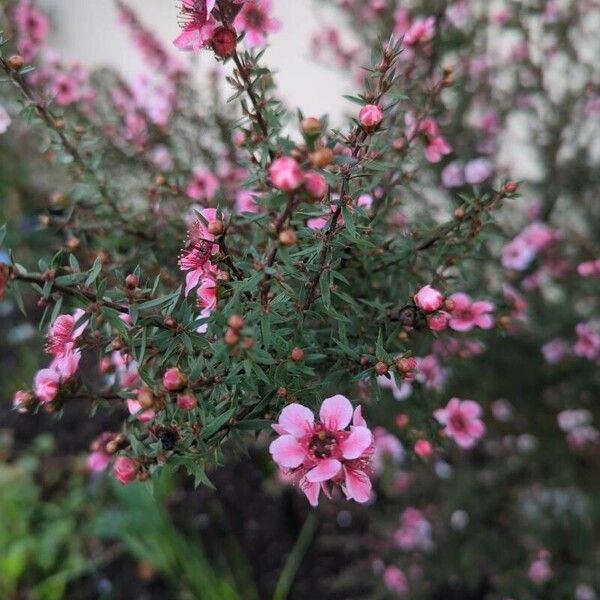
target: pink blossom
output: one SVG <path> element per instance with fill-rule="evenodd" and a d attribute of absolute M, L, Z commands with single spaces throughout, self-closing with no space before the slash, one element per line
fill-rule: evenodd
<path fill-rule="evenodd" d="M 473 185 L 477 185 L 482 183 L 491 176 L 493 169 L 491 162 L 486 158 L 483 157 L 472 160 L 465 165 L 465 179 L 468 184 Z"/>
<path fill-rule="evenodd" d="M 438 409 L 434 411 L 434 415 L 440 424 L 445 426 L 444 431 L 448 437 L 452 438 L 459 446 L 465 449 L 472 448 L 485 433 L 486 429 L 483 421 L 479 418 L 481 414 L 481 408 L 479 404 L 472 400 L 461 400 L 457 398 L 452 398 L 444 409 Z"/>
<path fill-rule="evenodd" d="M 191 181 L 189 182 L 185 193 L 192 199 L 199 200 L 209 201 L 213 199 L 219 186 L 219 181 L 215 175 L 209 171 L 201 167 L 197 167 L 193 172 Z"/>
<path fill-rule="evenodd" d="M 131 415 L 135 415 L 138 420 L 142 423 L 147 422 L 151 420 L 155 417 L 155 411 L 151 409 L 143 410 L 141 405 L 139 401 L 135 399 L 128 399 L 126 402 L 128 410 Z"/>
<path fill-rule="evenodd" d="M 321 200 L 327 192 L 328 187 L 325 178 L 319 173 L 315 171 L 307 171 L 304 176 L 304 187 L 311 197 L 317 200 Z"/>
<path fill-rule="evenodd" d="M 208 46 L 216 27 L 216 23 L 210 14 L 215 6 L 215 0 L 182 0 L 183 29 L 181 33 L 172 43 L 180 50 L 197 52 L 202 48 Z"/>
<path fill-rule="evenodd" d="M 283 191 L 292 191 L 298 188 L 303 182 L 304 176 L 297 161 L 290 157 L 287 156 L 275 159 L 269 168 L 269 174 L 272 182 L 275 187 Z"/>
<path fill-rule="evenodd" d="M 405 122 L 408 128 L 407 135 L 408 142 L 412 142 L 419 134 L 422 137 L 425 145 L 425 156 L 428 161 L 432 163 L 436 163 L 440 161 L 443 155 L 449 154 L 452 150 L 452 148 L 441 134 L 436 121 L 431 117 L 426 117 L 418 120 L 412 113 L 407 112 L 405 116 Z"/>
<path fill-rule="evenodd" d="M 351 403 L 345 396 L 338 394 L 323 401 L 317 422 L 311 410 L 299 404 L 288 405 L 281 412 L 278 423 L 272 427 L 280 435 L 269 447 L 274 460 L 289 478 L 299 485 L 312 505 L 316 507 L 321 489 L 329 496 L 329 490 L 325 482 L 330 481 L 341 486 L 347 498 L 363 503 L 369 499 L 371 487 L 369 476 L 373 451 L 373 436 L 362 417 L 360 406 L 353 413 Z M 353 425 L 348 430 L 351 420 Z"/>
<path fill-rule="evenodd" d="M 24 390 L 18 390 L 14 393 L 12 406 L 15 410 L 20 413 L 27 413 L 29 405 L 31 405 L 34 399 L 32 394 L 28 391 Z"/>
<path fill-rule="evenodd" d="M 554 339 L 543 345 L 541 349 L 545 361 L 550 364 L 556 364 L 562 361 L 564 357 L 568 354 L 569 349 L 565 341 L 558 339 Z"/>
<path fill-rule="evenodd" d="M 100 451 L 96 451 L 89 454 L 86 462 L 88 470 L 94 472 L 99 472 L 103 471 L 107 468 L 111 461 L 112 457 L 104 452 Z"/>
<path fill-rule="evenodd" d="M 417 371 L 416 379 L 425 386 L 426 389 L 431 389 L 440 390 L 443 386 L 446 380 L 447 374 L 434 354 L 429 354 L 424 357 L 416 359 L 418 372 Z"/>
<path fill-rule="evenodd" d="M 590 360 L 597 358 L 600 353 L 600 335 L 588 321 L 584 323 L 580 323 L 576 326 L 575 331 L 578 339 L 577 340 L 573 347 L 573 351 L 577 356 L 584 357 Z"/>
<path fill-rule="evenodd" d="M 597 261 L 586 261 L 581 263 L 577 266 L 577 270 L 578 274 L 582 277 L 587 278 L 600 274 L 600 269 L 597 268 Z"/>
<path fill-rule="evenodd" d="M 396 594 L 401 595 L 406 594 L 409 590 L 407 578 L 401 570 L 394 566 L 388 566 L 385 570 L 383 576 L 383 580 L 388 589 Z"/>
<path fill-rule="evenodd" d="M 122 484 L 127 484 L 134 480 L 138 469 L 138 465 L 133 459 L 126 457 L 118 457 L 113 466 L 113 475 L 118 482 Z"/>
<path fill-rule="evenodd" d="M 427 284 L 420 289 L 413 297 L 416 307 L 427 313 L 435 312 L 441 308 L 444 298 L 441 292 L 431 286 L 432 285 Z"/>
<path fill-rule="evenodd" d="M 528 574 L 529 579 L 534 583 L 538 585 L 542 585 L 551 579 L 552 575 L 552 571 L 546 558 L 538 558 L 531 563 L 529 567 Z"/>
<path fill-rule="evenodd" d="M 217 304 L 217 282 L 215 278 L 209 274 L 200 279 L 200 284 L 197 290 L 197 295 L 198 299 L 197 304 L 199 308 L 203 309 L 214 310 Z"/>
<path fill-rule="evenodd" d="M 367 104 L 361 108 L 358 115 L 360 124 L 366 128 L 374 128 L 382 122 L 384 116 L 381 107 L 377 105 L 371 104 Z"/>
<path fill-rule="evenodd" d="M 418 550 L 425 551 L 430 550 L 433 546 L 431 525 L 420 510 L 413 507 L 409 507 L 403 511 L 400 517 L 400 525 L 399 529 L 395 531 L 393 536 L 394 542 L 401 550 L 408 551 Z"/>
<path fill-rule="evenodd" d="M 544 223 L 540 222 L 534 222 L 527 226 L 519 235 L 525 242 L 529 244 L 538 251 L 543 249 L 559 237 L 559 232 L 554 230 Z"/>
<path fill-rule="evenodd" d="M 443 311 L 439 311 L 438 313 L 432 314 L 427 315 L 427 321 L 429 328 L 433 331 L 437 332 L 445 330 L 447 328 L 449 320 L 449 314 Z"/>
<path fill-rule="evenodd" d="M 390 433 L 384 427 L 378 427 L 373 430 L 374 450 L 372 460 L 373 468 L 376 473 L 381 473 L 386 462 L 397 464 L 404 457 L 404 449 L 398 438 Z"/>
<path fill-rule="evenodd" d="M 410 382 L 404 379 L 401 382 L 399 386 L 398 385 L 394 374 L 390 374 L 389 378 L 383 375 L 377 377 L 377 384 L 383 389 L 390 389 L 395 400 L 401 401 L 407 399 L 412 393 L 412 386 Z"/>
<path fill-rule="evenodd" d="M 536 256 L 536 251 L 534 247 L 521 237 L 517 236 L 503 247 L 501 260 L 502 264 L 505 268 L 519 270 L 525 270 Z"/>
<path fill-rule="evenodd" d="M 488 301 L 472 301 L 471 297 L 464 293 L 456 293 L 449 297 L 452 307 L 450 314 L 449 326 L 456 331 L 469 331 L 475 327 L 483 329 L 489 329 L 493 327 L 494 323 L 494 319 L 489 313 L 495 310 L 494 304 Z"/>
<path fill-rule="evenodd" d="M 357 206 L 364 208 L 367 211 L 371 210 L 373 203 L 373 195 L 365 193 L 359 196 L 356 202 Z"/>
<path fill-rule="evenodd" d="M 462 186 L 465 182 L 464 171 L 464 164 L 460 161 L 456 160 L 451 162 L 442 169 L 441 175 L 442 185 L 447 188 L 458 187 Z"/>
<path fill-rule="evenodd" d="M 256 213 L 260 211 L 260 206 L 256 202 L 256 198 L 259 194 L 244 190 L 239 190 L 236 196 L 236 212 L 240 214 L 245 213 Z"/>
<path fill-rule="evenodd" d="M 85 313 L 82 309 L 76 309 L 73 315 L 64 314 L 57 317 L 50 326 L 46 338 L 46 352 L 55 356 L 61 356 L 73 348 L 76 342 L 81 336 L 89 322 L 85 321 L 75 328 L 76 323 L 81 319 Z"/>
<path fill-rule="evenodd" d="M 11 120 L 10 116 L 4 107 L 4 106 L 0 105 L 0 135 L 5 133 L 10 125 L 11 124 Z"/>
<path fill-rule="evenodd" d="M 163 376 L 163 385 L 167 391 L 179 391 L 186 387 L 188 380 L 187 376 L 181 371 L 178 368 L 174 367 L 166 370 Z"/>
<path fill-rule="evenodd" d="M 234 26 L 237 30 L 245 33 L 245 39 L 246 45 L 250 48 L 260 47 L 266 45 L 266 34 L 279 32 L 283 24 L 278 20 L 271 17 L 272 5 L 272 0 L 246 0 L 234 21 Z"/>
<path fill-rule="evenodd" d="M 60 375 L 55 369 L 47 368 L 38 371 L 34 377 L 33 388 L 35 395 L 41 403 L 48 403 L 55 399 L 58 394 L 60 383 Z"/>
<path fill-rule="evenodd" d="M 411 46 L 419 44 L 424 44 L 430 41 L 434 37 L 436 28 L 435 25 L 435 18 L 431 16 L 424 19 L 420 18 L 415 19 L 410 27 L 404 36 L 403 41 L 406 46 Z"/>
<path fill-rule="evenodd" d="M 431 444 L 428 440 L 424 439 L 418 439 L 415 443 L 414 450 L 417 455 L 422 458 L 426 458 L 430 456 L 433 452 L 433 448 Z"/>

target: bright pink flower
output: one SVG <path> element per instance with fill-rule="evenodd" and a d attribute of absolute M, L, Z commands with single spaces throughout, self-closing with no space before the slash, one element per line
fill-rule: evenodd
<path fill-rule="evenodd" d="M 593 327 L 591 323 L 587 322 L 585 323 L 580 323 L 576 326 L 575 331 L 578 339 L 574 345 L 573 351 L 577 356 L 584 357 L 590 360 L 597 358 L 600 353 L 600 335 Z"/>
<path fill-rule="evenodd" d="M 190 394 L 179 394 L 177 397 L 176 404 L 178 409 L 187 411 L 188 410 L 193 410 L 197 406 L 197 402 L 194 396 Z"/>
<path fill-rule="evenodd" d="M 366 194 L 361 194 L 358 198 L 356 202 L 357 206 L 361 207 L 367 211 L 371 210 L 373 203 L 373 196 L 370 194 L 364 193 Z"/>
<path fill-rule="evenodd" d="M 415 304 L 419 309 L 427 313 L 435 312 L 441 308 L 444 298 L 441 292 L 429 285 L 426 285 L 420 289 L 413 297 Z"/>
<path fill-rule="evenodd" d="M 485 433 L 486 429 L 483 421 L 479 418 L 481 414 L 481 410 L 480 406 L 477 402 L 470 400 L 461 400 L 457 398 L 452 398 L 444 409 L 438 409 L 434 411 L 434 415 L 440 424 L 445 425 L 444 432 L 451 438 L 461 447 L 465 449 L 472 448 Z"/>
<path fill-rule="evenodd" d="M 236 195 L 236 212 L 240 214 L 243 213 L 256 213 L 260 211 L 260 206 L 256 202 L 256 198 L 259 194 L 255 192 L 251 192 L 244 190 L 240 190 Z"/>
<path fill-rule="evenodd" d="M 419 457 L 424 458 L 429 457 L 432 453 L 433 449 L 431 444 L 428 440 L 424 439 L 419 439 L 415 442 L 414 449 L 415 452 Z"/>
<path fill-rule="evenodd" d="M 246 0 L 234 21 L 234 26 L 237 30 L 245 33 L 244 41 L 249 48 L 260 47 L 266 45 L 266 34 L 279 32 L 283 24 L 277 19 L 271 18 L 272 4 L 272 0 Z"/>
<path fill-rule="evenodd" d="M 174 367 L 166 370 L 163 376 L 163 386 L 169 391 L 179 391 L 186 387 L 188 380 L 187 376 L 181 371 L 178 368 Z"/>
<path fill-rule="evenodd" d="M 204 309 L 214 310 L 217 304 L 217 281 L 213 276 L 208 275 L 201 278 L 199 287 L 197 289 L 197 295 L 198 299 L 197 304 L 199 308 Z"/>
<path fill-rule="evenodd" d="M 35 395 L 41 403 L 48 403 L 55 399 L 58 394 L 60 383 L 60 374 L 54 369 L 48 368 L 39 370 L 34 377 L 33 388 Z"/>
<path fill-rule="evenodd" d="M 62 356 L 72 348 L 87 326 L 88 322 L 84 321 L 75 330 L 75 325 L 85 313 L 82 309 L 76 309 L 72 315 L 63 314 L 58 316 L 50 326 L 46 338 L 46 352 L 55 356 Z"/>
<path fill-rule="evenodd" d="M 388 566 L 385 570 L 383 576 L 383 580 L 388 589 L 396 594 L 401 595 L 406 594 L 409 590 L 407 578 L 403 572 L 398 568 L 394 566 Z"/>
<path fill-rule="evenodd" d="M 128 399 L 126 402 L 128 410 L 131 415 L 135 415 L 138 420 L 142 423 L 147 422 L 151 420 L 155 417 L 155 411 L 151 409 L 143 410 L 141 405 L 139 401 L 134 399 Z"/>
<path fill-rule="evenodd" d="M 438 313 L 432 314 L 427 315 L 427 321 L 429 328 L 433 331 L 437 332 L 442 331 L 446 329 L 448 325 L 449 317 L 448 313 L 443 311 L 439 311 Z"/>
<path fill-rule="evenodd" d="M 272 182 L 275 187 L 283 191 L 292 191 L 298 188 L 303 182 L 304 176 L 297 161 L 290 157 L 287 156 L 275 159 L 269 168 L 269 174 Z"/>
<path fill-rule="evenodd" d="M 559 237 L 560 233 L 554 230 L 544 223 L 540 222 L 534 222 L 527 226 L 519 235 L 523 239 L 538 251 L 543 249 Z"/>
<path fill-rule="evenodd" d="M 380 124 L 384 117 L 382 109 L 377 105 L 371 104 L 367 104 L 361 108 L 358 117 L 361 125 L 366 128 L 373 128 Z"/>
<path fill-rule="evenodd" d="M 86 462 L 88 470 L 94 472 L 99 472 L 103 471 L 107 468 L 111 461 L 112 457 L 104 452 L 100 451 L 96 451 L 89 454 Z"/>
<path fill-rule="evenodd" d="M 434 37 L 436 28 L 435 25 L 435 18 L 431 16 L 425 19 L 421 18 L 415 19 L 414 21 L 404 36 L 403 41 L 404 45 L 411 46 L 418 44 L 424 44 L 430 41 Z"/>
<path fill-rule="evenodd" d="M 586 278 L 591 277 L 595 275 L 600 274 L 600 272 L 597 268 L 596 261 L 587 261 L 579 264 L 577 268 L 577 271 L 580 276 Z"/>
<path fill-rule="evenodd" d="M 289 478 L 299 485 L 313 506 L 317 505 L 321 488 L 328 496 L 327 480 L 340 485 L 348 499 L 365 502 L 369 499 L 371 487 L 369 476 L 373 451 L 373 436 L 362 417 L 360 406 L 353 413 L 351 403 L 345 396 L 338 394 L 323 401 L 317 422 L 311 410 L 299 404 L 288 405 L 281 412 L 278 423 L 272 427 L 280 435 L 269 447 L 274 460 Z M 348 430 L 351 420 L 353 424 Z"/>
<path fill-rule="evenodd" d="M 215 175 L 209 171 L 198 166 L 193 172 L 191 181 L 189 183 L 186 190 L 186 193 L 191 199 L 209 201 L 213 199 L 219 186 L 219 181 Z"/>
<path fill-rule="evenodd" d="M 450 315 L 449 326 L 456 331 L 469 331 L 475 327 L 479 327 L 482 329 L 489 329 L 493 327 L 494 323 L 494 319 L 489 313 L 495 310 L 494 304 L 488 301 L 473 301 L 466 293 L 454 293 L 449 299 L 453 305 Z"/>
<path fill-rule="evenodd" d="M 198 52 L 201 48 L 208 47 L 213 34 L 216 27 L 216 23 L 210 15 L 215 5 L 215 0 L 182 0 L 182 6 L 183 28 L 181 34 L 172 42 L 178 50 Z"/>
<path fill-rule="evenodd" d="M 325 178 L 319 173 L 315 171 L 307 171 L 304 176 L 304 187 L 311 197 L 320 200 L 325 196 L 328 188 Z"/>
<path fill-rule="evenodd" d="M 118 482 L 122 484 L 127 484 L 134 480 L 138 469 L 138 465 L 133 459 L 126 457 L 118 457 L 113 466 L 113 475 Z"/>

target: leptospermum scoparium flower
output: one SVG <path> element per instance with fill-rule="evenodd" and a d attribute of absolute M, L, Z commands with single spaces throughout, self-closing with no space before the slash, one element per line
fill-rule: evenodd
<path fill-rule="evenodd" d="M 306 495 L 311 504 L 316 507 L 321 489 L 329 497 L 331 490 L 327 483 L 340 485 L 347 498 L 363 503 L 369 499 L 371 484 L 369 476 L 371 471 L 371 459 L 374 451 L 373 436 L 362 417 L 360 405 L 353 412 L 351 402 L 344 396 L 339 394 L 323 400 L 317 421 L 310 409 L 299 404 L 290 404 L 282 410 L 278 423 L 272 427 L 280 436 L 270 444 L 270 452 L 285 478 L 297 484 Z"/>
<path fill-rule="evenodd" d="M 452 398 L 445 408 L 435 410 L 434 415 L 440 424 L 445 426 L 444 431 L 448 437 L 452 439 L 461 447 L 465 449 L 471 449 L 485 433 L 486 429 L 485 425 L 480 418 L 481 414 L 481 408 L 479 404 L 472 400 L 461 400 L 457 398 Z"/>

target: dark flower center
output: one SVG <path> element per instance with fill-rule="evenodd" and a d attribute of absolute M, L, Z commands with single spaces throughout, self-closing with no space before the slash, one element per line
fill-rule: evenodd
<path fill-rule="evenodd" d="M 320 431 L 312 437 L 309 447 L 316 458 L 323 458 L 331 456 L 333 448 L 337 442 L 336 438 L 332 433 L 325 431 Z"/>

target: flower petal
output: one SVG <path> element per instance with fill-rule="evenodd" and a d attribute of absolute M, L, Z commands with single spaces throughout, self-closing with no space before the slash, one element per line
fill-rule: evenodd
<path fill-rule="evenodd" d="M 306 455 L 306 451 L 292 435 L 283 435 L 271 443 L 269 449 L 274 461 L 281 467 L 294 468 L 301 465 Z"/>
<path fill-rule="evenodd" d="M 353 411 L 350 401 L 344 395 L 338 394 L 324 400 L 320 410 L 320 420 L 327 428 L 333 431 L 337 431 L 345 429 L 350 423 Z"/>
<path fill-rule="evenodd" d="M 370 496 L 371 488 L 371 482 L 367 474 L 363 471 L 356 469 L 350 469 L 346 467 L 344 468 L 345 478 L 345 493 L 348 500 L 353 499 L 358 502 L 361 503 L 367 502 Z"/>
<path fill-rule="evenodd" d="M 354 427 L 349 437 L 341 443 L 340 447 L 342 454 L 345 459 L 353 459 L 357 458 L 371 445 L 373 438 L 371 431 L 367 427 L 361 426 Z"/>
<path fill-rule="evenodd" d="M 331 459 L 321 460 L 318 465 L 309 471 L 306 476 L 307 480 L 312 483 L 320 482 L 328 480 L 335 476 L 340 470 L 342 466 L 338 460 L 329 458 Z"/>
<path fill-rule="evenodd" d="M 319 494 L 321 489 L 321 484 L 308 482 L 305 477 L 299 482 L 299 486 L 306 496 L 310 504 L 315 507 L 318 505 Z"/>
<path fill-rule="evenodd" d="M 285 407 L 281 412 L 279 418 L 279 426 L 287 432 L 297 438 L 301 437 L 307 433 L 312 428 L 314 421 L 314 415 L 310 409 L 297 403 L 293 403 Z"/>

